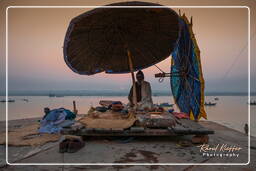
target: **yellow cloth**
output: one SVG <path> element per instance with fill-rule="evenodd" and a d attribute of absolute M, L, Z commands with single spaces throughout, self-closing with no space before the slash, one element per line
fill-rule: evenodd
<path fill-rule="evenodd" d="M 56 134 L 44 134 L 38 133 L 37 128 L 38 130 L 39 124 L 40 123 L 34 123 L 36 124 L 31 124 L 31 125 L 16 129 L 8 132 L 8 145 L 13 146 L 33 146 L 42 145 L 48 142 L 51 142 L 58 141 L 60 137 L 60 135 Z M 4 133 L 0 133 L 0 144 L 6 144 L 6 136 L 5 131 Z"/>
<path fill-rule="evenodd" d="M 122 114 L 118 113 L 106 112 L 104 113 L 98 112 L 94 113 L 84 117 L 78 121 L 86 126 L 86 128 L 95 128 L 114 129 L 124 129 L 128 128 L 132 126 L 136 120 L 136 118 L 134 114 L 130 114 L 126 117 L 124 118 L 123 119 Z"/>

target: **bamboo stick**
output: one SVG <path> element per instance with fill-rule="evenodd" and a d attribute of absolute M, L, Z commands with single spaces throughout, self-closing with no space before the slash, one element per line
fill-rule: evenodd
<path fill-rule="evenodd" d="M 78 111 L 76 107 L 76 103 L 77 102 L 73 101 L 73 111 L 75 115 L 76 113 L 77 115 Z"/>
<path fill-rule="evenodd" d="M 133 100 L 134 108 L 137 109 L 137 99 L 136 86 L 135 81 L 134 70 L 132 60 L 131 52 L 128 50 L 127 50 L 129 65 L 130 70 L 132 78 L 133 86 Z"/>

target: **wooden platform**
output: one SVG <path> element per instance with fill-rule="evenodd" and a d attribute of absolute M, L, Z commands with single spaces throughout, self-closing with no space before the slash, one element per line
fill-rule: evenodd
<path fill-rule="evenodd" d="M 128 129 L 111 129 L 91 128 L 87 128 L 83 127 L 80 125 L 76 125 L 70 128 L 64 128 L 61 132 L 61 134 L 66 135 L 70 134 L 68 135 L 89 136 L 166 136 L 187 135 L 201 135 L 214 134 L 214 131 L 206 128 L 199 124 L 201 123 L 186 119 L 178 119 L 179 123 L 174 127 L 162 128 L 156 128 L 158 129 L 152 128 L 137 127 L 135 126 L 131 127 Z"/>

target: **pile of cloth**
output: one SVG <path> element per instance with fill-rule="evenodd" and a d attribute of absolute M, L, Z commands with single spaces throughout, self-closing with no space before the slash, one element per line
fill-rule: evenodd
<path fill-rule="evenodd" d="M 172 113 L 176 118 L 181 119 L 190 119 L 189 114 L 182 112 L 172 112 Z"/>
<path fill-rule="evenodd" d="M 87 115 L 80 119 L 79 118 L 79 122 L 86 126 L 86 128 L 93 128 L 112 129 L 124 129 L 128 128 L 132 126 L 136 120 L 136 118 L 135 114 L 131 112 L 129 113 L 127 108 L 126 107 L 123 103 L 119 101 L 102 100 L 98 103 L 102 106 L 93 107 L 89 110 Z"/>
<path fill-rule="evenodd" d="M 163 112 L 162 114 L 154 114 L 150 113 L 144 114 L 137 114 L 137 120 L 135 124 L 137 126 L 152 128 L 163 128 L 174 127 L 176 124 L 176 118 L 171 114 L 167 112 Z"/>
<path fill-rule="evenodd" d="M 113 129 L 126 129 L 133 126 L 152 128 L 162 128 L 175 127 L 179 119 L 189 119 L 189 115 L 185 113 L 179 112 L 174 112 L 172 105 L 166 105 L 163 107 L 160 105 L 155 105 L 151 108 L 146 110 L 139 109 L 135 110 L 129 107 L 129 105 L 124 105 L 122 102 L 118 101 L 104 100 L 99 101 L 100 106 L 93 107 L 89 110 L 87 115 L 80 119 L 79 122 L 87 128 Z"/>
<path fill-rule="evenodd" d="M 103 100 L 102 100 L 98 103 L 102 106 L 98 107 L 96 107 L 97 112 L 98 111 L 105 112 L 97 109 L 100 109 L 105 108 L 106 110 L 104 111 L 111 110 L 117 112 L 118 112 L 124 109 L 125 107 L 125 105 L 120 101 Z"/>
<path fill-rule="evenodd" d="M 59 109 L 55 109 L 51 110 L 48 112 L 46 114 L 40 122 L 39 134 L 40 133 L 59 133 L 63 127 L 67 127 L 72 125 L 74 124 L 74 120 L 76 116 L 74 113 L 67 109 L 63 108 L 57 108 Z"/>

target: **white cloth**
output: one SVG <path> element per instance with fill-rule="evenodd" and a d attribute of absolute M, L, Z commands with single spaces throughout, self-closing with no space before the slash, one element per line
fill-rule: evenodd
<path fill-rule="evenodd" d="M 140 109 L 149 108 L 149 109 L 153 107 L 153 104 L 152 95 L 150 83 L 146 81 L 142 81 L 141 86 L 141 95 L 142 97 L 141 102 L 138 103 L 138 109 Z"/>
<path fill-rule="evenodd" d="M 146 81 L 142 81 L 141 84 L 141 100 L 138 104 L 138 108 L 136 109 L 143 110 L 145 108 L 149 108 L 149 109 L 153 108 L 152 92 L 151 89 L 150 83 Z M 132 98 L 131 96 L 131 98 L 130 101 Z"/>

